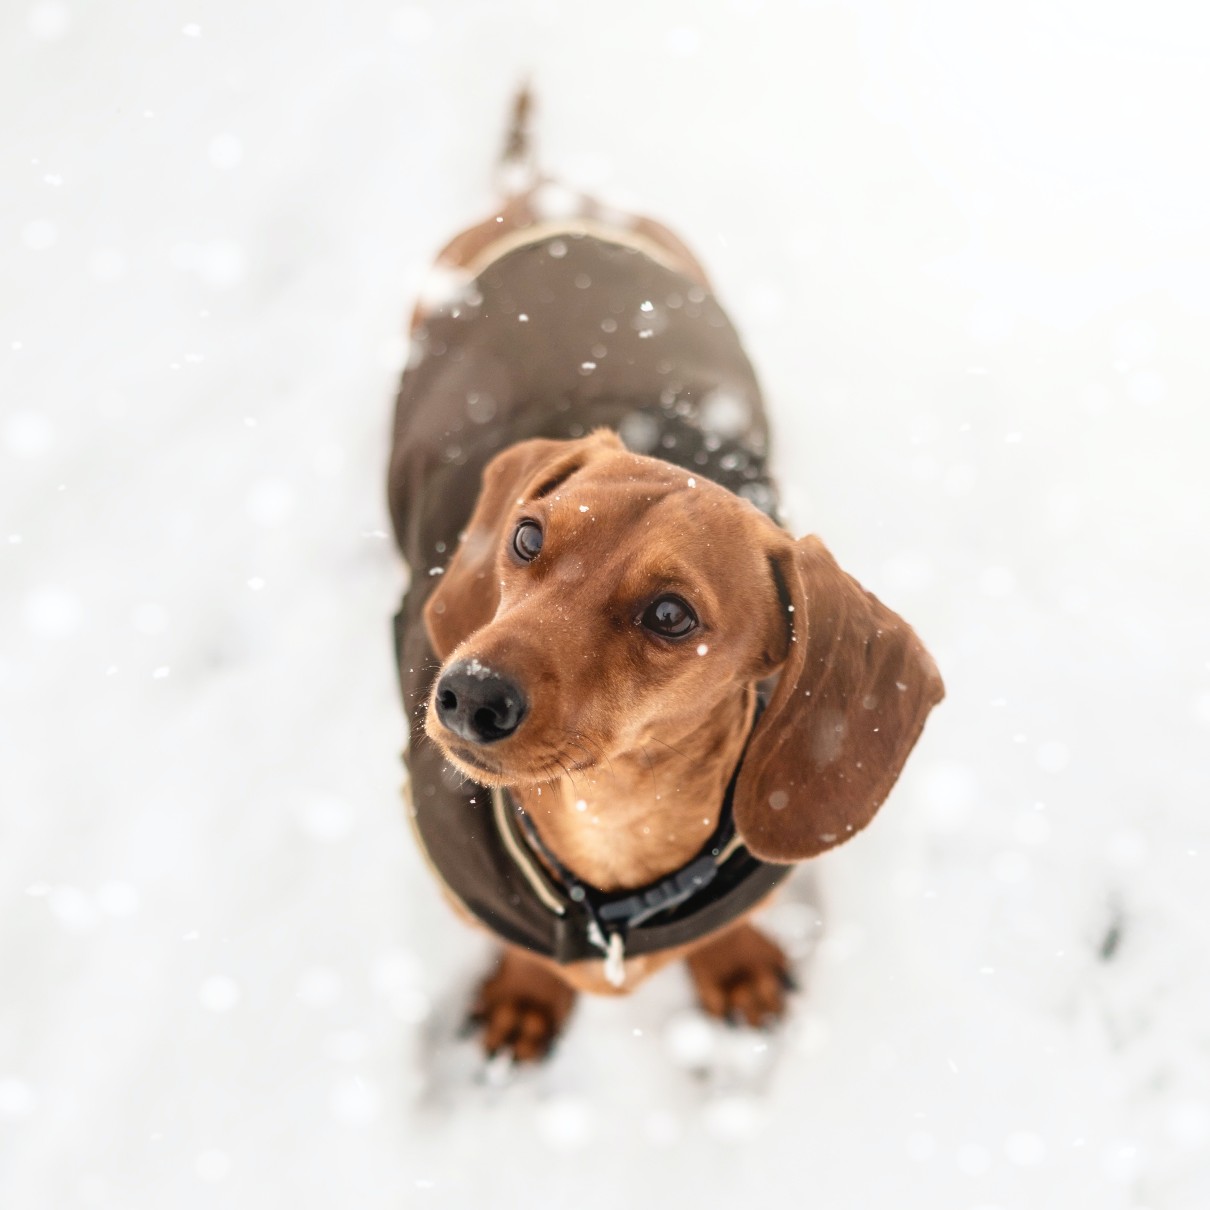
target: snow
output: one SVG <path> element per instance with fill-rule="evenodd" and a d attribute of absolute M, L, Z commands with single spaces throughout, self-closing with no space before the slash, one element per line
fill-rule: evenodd
<path fill-rule="evenodd" d="M 0 53 L 5 142 L 0 280 L 0 811 L 0 1206 L 8 1207 L 497 1206 L 796 1203 L 835 1207 L 1195 1210 L 1210 1204 L 1210 972 L 1205 955 L 1210 642 L 1207 638 L 1207 182 L 1196 115 L 1209 111 L 1206 26 L 1185 6 L 1099 6 L 1085 0 L 1018 6 L 1010 23 L 942 0 L 798 6 L 753 0 L 611 6 L 362 3 L 343 7 L 37 2 L 8 13 Z M 490 1077 L 459 1027 L 491 945 L 450 913 L 412 841 L 400 793 L 402 730 L 389 623 L 403 584 L 382 503 L 390 409 L 409 316 L 440 242 L 483 213 L 511 87 L 528 72 L 538 93 L 541 160 L 567 179 L 668 221 L 706 266 L 744 335 L 771 404 L 779 478 L 795 529 L 821 533 L 843 566 L 913 622 L 937 658 L 950 690 L 878 821 L 794 880 L 768 918 L 804 986 L 780 1032 L 737 1035 L 697 1017 L 684 971 L 665 971 L 634 997 L 581 1002 L 554 1060 L 540 1072 Z"/>
<path fill-rule="evenodd" d="M 237 1005 L 241 997 L 241 991 L 237 982 L 229 976 L 221 975 L 212 975 L 203 980 L 199 993 L 199 998 L 203 1007 L 214 1013 L 226 1013 Z"/>

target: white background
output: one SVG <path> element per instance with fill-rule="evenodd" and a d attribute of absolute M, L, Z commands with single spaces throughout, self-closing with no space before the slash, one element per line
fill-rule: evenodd
<path fill-rule="evenodd" d="M 790 1205 L 873 1210 L 1203 1210 L 1210 1202 L 1210 964 L 1207 960 L 1210 652 L 1207 557 L 1210 270 L 1207 32 L 1203 5 L 1053 0 L 1010 3 L 469 3 L 5 2 L 0 22 L 0 1205 L 5 1207 L 557 1207 Z M 938 658 L 950 690 L 876 826 L 815 866 L 824 937 L 808 961 L 812 890 L 800 879 L 770 923 L 794 950 L 806 989 L 775 1038 L 724 1037 L 695 1015 L 684 975 L 669 971 L 632 999 L 583 1003 L 554 1062 L 521 1080 L 487 1080 L 456 1023 L 490 946 L 447 912 L 412 845 L 400 804 L 402 726 L 388 635 L 404 574 L 385 531 L 384 467 L 405 316 L 436 246 L 492 205 L 488 182 L 512 86 L 533 72 L 543 162 L 564 180 L 668 220 L 704 259 L 763 376 L 795 529 L 819 531 L 848 569 L 912 621 Z"/>

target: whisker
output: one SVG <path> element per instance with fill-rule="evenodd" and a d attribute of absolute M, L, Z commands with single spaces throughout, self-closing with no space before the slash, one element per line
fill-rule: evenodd
<path fill-rule="evenodd" d="M 541 766 L 531 762 L 528 767 L 528 773 L 531 778 L 554 789 L 558 779 L 549 765 Z M 556 755 L 555 761 L 563 768 Z"/>
<path fill-rule="evenodd" d="M 647 761 L 652 778 L 653 786 L 653 795 L 657 795 L 658 786 L 653 763 L 649 754 L 644 746 L 640 744 L 640 750 Z"/>
<path fill-rule="evenodd" d="M 594 753 L 588 745 L 584 736 L 579 733 L 573 733 L 574 737 L 589 755 L 590 759 L 594 764 L 603 761 L 608 767 L 611 778 L 616 779 L 616 774 L 611 759 L 603 747 L 599 746 L 599 751 Z"/>
<path fill-rule="evenodd" d="M 667 748 L 675 754 L 685 760 L 691 762 L 691 758 L 686 754 L 664 741 L 659 739 L 658 737 L 652 736 L 652 740 Z"/>
<path fill-rule="evenodd" d="M 418 666 L 421 672 L 438 672 L 443 665 L 442 661 L 435 659 L 430 660 L 425 660 L 416 665 L 409 666 L 408 672 L 414 672 Z"/>
<path fill-rule="evenodd" d="M 575 780 L 571 769 L 565 764 L 561 758 L 564 754 L 560 752 L 554 756 L 555 761 L 563 771 L 565 775 L 571 783 L 574 790 L 575 786 Z M 552 787 L 554 783 L 554 779 L 552 777 Z"/>
<path fill-rule="evenodd" d="M 583 743 L 572 739 L 572 746 L 579 748 L 584 754 L 586 759 L 585 764 L 590 766 L 595 760 L 594 756 L 590 749 Z"/>

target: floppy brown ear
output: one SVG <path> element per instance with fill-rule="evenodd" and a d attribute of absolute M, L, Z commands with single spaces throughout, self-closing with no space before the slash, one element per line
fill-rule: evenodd
<path fill-rule="evenodd" d="M 868 824 L 892 788 L 932 709 L 945 695 L 938 669 L 909 625 L 843 572 L 819 539 L 810 536 L 770 554 L 770 566 L 790 630 L 788 653 L 776 688 L 750 742 L 736 789 L 734 810 L 737 827 L 747 847 L 760 859 L 788 863 L 812 857 L 846 840 Z"/>
<path fill-rule="evenodd" d="M 500 601 L 495 569 L 497 555 L 504 538 L 503 528 L 518 501 L 542 495 L 584 466 L 596 452 L 624 448 L 615 433 L 600 429 L 588 437 L 575 440 L 530 439 L 503 450 L 486 465 L 477 503 L 461 542 L 425 606 L 424 619 L 433 649 L 443 662 L 463 640 L 492 619 Z"/>

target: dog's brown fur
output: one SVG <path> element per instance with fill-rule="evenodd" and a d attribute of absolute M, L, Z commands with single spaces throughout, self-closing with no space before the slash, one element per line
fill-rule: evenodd
<path fill-rule="evenodd" d="M 749 745 L 734 804 L 737 823 L 751 851 L 772 861 L 798 861 L 823 851 L 865 827 L 888 791 L 942 688 L 935 668 L 909 626 L 845 575 L 813 536 L 797 542 L 740 497 L 667 463 L 628 453 L 610 432 L 572 442 L 532 441 L 513 446 L 491 462 L 470 528 L 425 611 L 433 647 L 445 663 L 471 658 L 507 674 L 529 691 L 533 711 L 516 734 L 483 750 L 452 734 L 430 708 L 426 729 L 455 765 L 480 784 L 508 786 L 524 805 L 548 848 L 581 879 L 606 891 L 641 886 L 681 866 L 699 850 L 718 822 L 719 803 L 749 734 L 758 682 L 780 671 L 780 681 Z M 743 924 L 701 944 L 739 951 L 730 966 L 758 971 L 746 982 L 693 954 L 691 968 L 707 1011 L 763 1016 L 781 1011 L 769 978 L 785 964 L 771 943 Z M 693 606 L 702 626 L 686 643 L 655 639 L 637 624 L 646 601 L 671 588 Z M 578 990 L 611 993 L 597 961 L 562 967 L 520 952 L 505 961 L 511 989 L 526 969 L 552 971 Z M 511 554 L 511 536 L 522 519 L 539 521 L 545 536 L 541 555 L 529 564 Z M 668 962 L 693 953 L 684 949 L 628 960 L 626 991 Z M 543 976 L 528 993 L 537 1001 L 552 984 Z"/>

